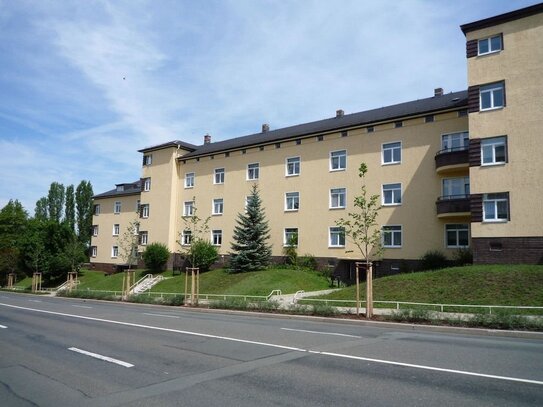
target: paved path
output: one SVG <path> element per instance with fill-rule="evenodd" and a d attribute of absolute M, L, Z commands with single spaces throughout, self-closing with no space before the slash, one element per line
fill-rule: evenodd
<path fill-rule="evenodd" d="M 313 297 L 328 294 L 340 290 L 338 289 L 326 289 L 328 290 L 312 291 L 311 292 L 299 291 L 294 294 L 289 294 L 273 296 L 270 300 L 274 300 L 279 302 L 282 308 L 286 308 L 290 305 L 295 304 L 300 298 L 309 297 Z"/>

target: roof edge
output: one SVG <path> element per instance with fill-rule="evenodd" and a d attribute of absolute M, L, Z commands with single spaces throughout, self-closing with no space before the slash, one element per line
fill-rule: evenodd
<path fill-rule="evenodd" d="M 197 150 L 197 146 L 189 143 L 184 142 L 177 140 L 167 142 L 156 145 L 147 147 L 146 147 L 137 151 L 143 153 L 145 152 L 154 151 L 167 148 L 174 147 L 181 148 L 190 152 Z"/>
<path fill-rule="evenodd" d="M 543 12 L 543 3 L 539 3 L 534 5 L 495 16 L 472 22 L 461 25 L 460 27 L 465 36 L 469 32 L 471 32 L 480 29 L 491 27 L 497 25 L 507 22 L 512 21 L 534 15 L 538 14 Z"/>

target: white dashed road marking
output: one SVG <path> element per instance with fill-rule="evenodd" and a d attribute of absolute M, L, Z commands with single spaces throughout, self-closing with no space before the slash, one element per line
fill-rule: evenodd
<path fill-rule="evenodd" d="M 128 368 L 132 367 L 135 365 L 123 361 L 106 356 L 91 352 L 80 349 L 78 348 L 72 347 L 67 349 L 75 352 L 85 355 L 101 360 L 120 365 L 121 366 Z"/>

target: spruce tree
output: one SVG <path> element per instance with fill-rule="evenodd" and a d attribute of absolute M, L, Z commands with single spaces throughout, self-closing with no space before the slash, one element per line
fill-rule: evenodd
<path fill-rule="evenodd" d="M 270 236 L 270 230 L 263 209 L 257 186 L 254 184 L 247 203 L 246 212 L 238 214 L 233 234 L 234 241 L 231 245 L 232 250 L 231 255 L 230 265 L 232 272 L 244 272 L 261 270 L 265 268 L 269 265 L 271 257 L 271 247 L 267 242 Z"/>

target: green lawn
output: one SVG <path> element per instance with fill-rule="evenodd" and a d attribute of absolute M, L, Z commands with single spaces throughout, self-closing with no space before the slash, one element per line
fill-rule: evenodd
<path fill-rule="evenodd" d="M 373 287 L 373 296 L 375 301 L 396 301 L 459 304 L 488 305 L 539 306 L 543 306 L 543 265 L 479 265 L 477 266 L 455 267 L 434 271 L 403 274 L 375 279 Z M 346 300 L 353 300 L 355 296 L 355 287 L 351 286 L 320 298 Z M 365 299 L 365 282 L 361 286 L 361 299 Z"/>

